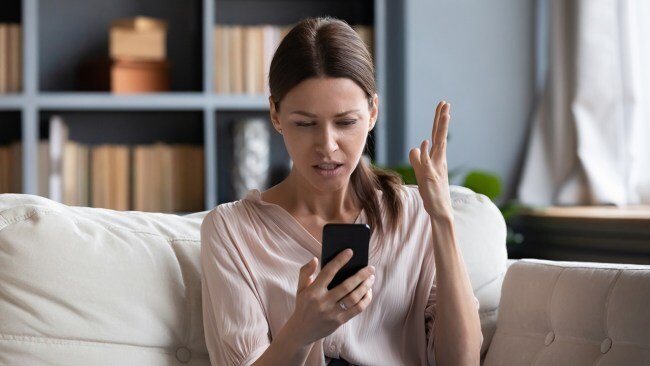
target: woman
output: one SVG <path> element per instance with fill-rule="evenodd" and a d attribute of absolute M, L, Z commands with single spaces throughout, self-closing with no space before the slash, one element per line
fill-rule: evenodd
<path fill-rule="evenodd" d="M 269 78 L 271 121 L 276 131 L 281 134 L 294 165 L 287 179 L 263 192 L 251 190 L 243 200 L 218 206 L 204 219 L 201 229 L 204 321 L 207 345 L 213 365 L 320 365 L 324 364 L 397 365 L 478 365 L 482 338 L 476 300 L 455 238 L 445 153 L 450 104 L 442 102 L 436 107 L 431 150 L 428 141 L 410 151 L 409 159 L 416 173 L 418 187 L 405 187 L 395 175 L 369 167 L 361 158 L 368 135 L 378 118 L 378 104 L 371 56 L 353 29 L 343 22 L 328 17 L 302 21 L 281 41 L 272 61 Z M 354 253 L 345 250 L 318 272 L 323 225 L 330 222 L 367 223 L 372 228 L 369 265 L 329 292 L 326 285 Z"/>

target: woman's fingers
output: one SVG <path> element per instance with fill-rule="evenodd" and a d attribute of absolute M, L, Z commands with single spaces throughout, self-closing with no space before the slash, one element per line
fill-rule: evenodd
<path fill-rule="evenodd" d="M 417 148 L 412 148 L 409 153 L 409 160 L 411 165 L 415 168 L 421 164 L 421 152 L 422 151 Z"/>
<path fill-rule="evenodd" d="M 350 319 L 356 316 L 362 312 L 368 307 L 372 300 L 373 296 L 372 288 L 370 288 L 365 294 L 362 299 L 352 306 L 347 308 L 347 310 L 341 310 L 344 312 L 340 315 L 343 317 L 343 322 L 347 322 Z"/>
<path fill-rule="evenodd" d="M 421 144 L 420 150 L 421 154 L 420 161 L 424 164 L 428 164 L 430 159 L 429 150 L 429 142 L 428 140 L 424 140 Z"/>
<path fill-rule="evenodd" d="M 353 255 L 353 251 L 350 249 L 346 249 L 340 253 L 323 268 L 317 277 L 314 281 L 318 285 L 327 288 L 327 287 L 341 268 L 351 259 Z"/>
<path fill-rule="evenodd" d="M 446 102 L 444 101 L 440 101 L 437 105 L 436 107 L 433 124 L 432 129 L 431 139 L 435 142 L 437 133 L 436 132 L 438 125 L 439 118 L 443 107 Z"/>
<path fill-rule="evenodd" d="M 348 278 L 340 284 L 334 288 L 329 291 L 328 296 L 329 299 L 336 302 L 342 299 L 353 292 L 370 277 L 374 275 L 374 266 L 369 266 L 360 270 L 356 273 Z"/>
<path fill-rule="evenodd" d="M 314 278 L 314 274 L 317 268 L 318 264 L 318 258 L 314 257 L 307 263 L 301 267 L 299 275 L 298 285 L 297 292 L 300 292 L 309 286 L 313 282 Z"/>
<path fill-rule="evenodd" d="M 431 152 L 431 157 L 439 158 L 443 157 L 446 149 L 446 146 L 450 116 L 449 112 L 450 110 L 450 104 L 446 103 L 440 111 L 440 115 L 436 124 L 436 135 L 433 143 L 434 147 Z"/>
<path fill-rule="evenodd" d="M 342 309 L 347 310 L 353 307 L 362 300 L 362 299 L 371 288 L 375 281 L 375 274 L 371 275 L 354 288 L 353 291 L 349 292 L 338 301 L 339 304 Z M 340 285 L 343 286 L 343 284 Z"/>

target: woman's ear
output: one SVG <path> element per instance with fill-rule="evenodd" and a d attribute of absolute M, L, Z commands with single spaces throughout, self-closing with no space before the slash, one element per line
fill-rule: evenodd
<path fill-rule="evenodd" d="M 375 93 L 372 99 L 372 106 L 370 111 L 369 130 L 373 129 L 376 123 L 378 117 L 379 107 L 379 101 L 378 94 Z"/>
<path fill-rule="evenodd" d="M 269 96 L 270 115 L 271 121 L 275 130 L 279 133 L 282 134 L 282 128 L 281 128 L 278 116 L 278 112 L 276 108 L 276 104 L 273 100 L 271 96 Z"/>

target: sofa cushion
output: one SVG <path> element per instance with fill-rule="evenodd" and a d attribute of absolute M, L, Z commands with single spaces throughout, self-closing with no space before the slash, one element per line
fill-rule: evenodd
<path fill-rule="evenodd" d="M 536 260 L 523 260 L 510 265 L 503 286 L 496 331 L 483 366 L 508 365 L 600 365 L 650 365 L 650 266 L 575 262 L 559 262 Z"/>
<path fill-rule="evenodd" d="M 0 199 L 0 364 L 15 365 L 210 365 L 204 339 L 201 308 L 199 256 L 200 250 L 200 225 L 205 212 L 187 218 L 169 214 L 112 211 L 104 209 L 69 207 L 38 196 L 3 194 Z"/>
<path fill-rule="evenodd" d="M 503 217 L 497 207 L 485 196 L 474 192 L 464 187 L 450 186 L 454 218 L 455 230 L 457 238 L 475 295 L 479 301 L 480 308 L 479 312 L 483 337 L 481 355 L 485 355 L 490 344 L 496 325 L 502 284 L 507 268 L 507 252 L 505 244 L 506 236 L 506 227 Z"/>
<path fill-rule="evenodd" d="M 68 206 L 34 195 L 2 194 L 0 198 L 0 364 L 21 365 L 111 365 L 122 364 L 145 365 L 209 365 L 202 324 L 200 269 L 200 225 L 207 211 L 186 216 Z M 501 214 L 488 198 L 461 187 L 451 187 L 456 233 L 475 294 L 479 301 L 484 340 L 483 351 L 487 350 L 495 325 L 501 285 L 506 269 L 505 226 Z"/>

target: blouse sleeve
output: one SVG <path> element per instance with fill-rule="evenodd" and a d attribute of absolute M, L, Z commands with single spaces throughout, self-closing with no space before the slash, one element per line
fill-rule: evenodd
<path fill-rule="evenodd" d="M 425 309 L 425 327 L 427 343 L 427 352 L 428 364 L 434 366 L 436 365 L 434 350 L 434 330 L 436 314 L 437 287 L 435 278 L 430 292 L 426 308 Z M 479 302 L 475 295 L 474 300 L 478 312 L 479 306 Z M 481 335 L 481 345 L 483 341 L 483 335 Z"/>
<path fill-rule="evenodd" d="M 250 365 L 261 356 L 270 344 L 268 324 L 261 304 L 253 289 L 252 280 L 247 270 L 245 260 L 238 254 L 236 238 L 229 229 L 225 218 L 216 211 L 213 211 L 205 217 L 201 227 L 202 304 L 203 308 L 203 318 L 207 347 L 212 365 Z"/>

